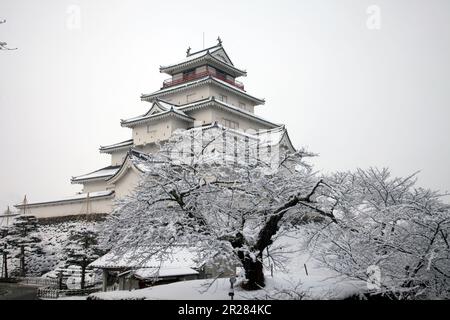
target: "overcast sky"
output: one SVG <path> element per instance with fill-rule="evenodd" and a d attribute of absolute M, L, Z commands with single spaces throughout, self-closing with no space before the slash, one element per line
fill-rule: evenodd
<path fill-rule="evenodd" d="M 159 73 L 159 66 L 183 59 L 188 45 L 194 50 L 201 49 L 203 31 L 207 47 L 215 44 L 218 34 L 236 66 L 246 69 L 249 75 L 242 79 L 249 93 L 266 99 L 266 105 L 256 108 L 258 114 L 278 123 L 285 123 L 295 146 L 305 146 L 321 155 L 314 160 L 316 167 L 324 172 L 374 166 L 391 168 L 396 175 L 406 175 L 421 169 L 419 183 L 426 188 L 450 190 L 450 150 L 449 146 L 450 90 L 450 0 L 405 0 L 367 1 L 363 0 L 255 1 L 234 1 L 62 0 L 0 0 L 0 18 L 8 21 L 0 26 L 0 40 L 19 50 L 0 52 L 0 149 L 2 153 L 0 171 L 0 210 L 20 201 L 26 193 L 31 201 L 73 194 L 82 187 L 70 184 L 70 178 L 109 165 L 109 157 L 98 153 L 98 147 L 131 138 L 130 129 L 120 127 L 120 119 L 143 114 L 150 105 L 139 100 L 140 94 L 156 91 L 167 76 Z M 379 8 L 381 20 L 375 13 Z"/>

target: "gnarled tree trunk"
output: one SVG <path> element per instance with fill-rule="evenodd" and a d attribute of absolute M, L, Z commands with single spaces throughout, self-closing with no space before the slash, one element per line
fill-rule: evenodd
<path fill-rule="evenodd" d="M 256 290 L 260 289 L 265 286 L 265 281 L 264 277 L 262 259 L 261 254 L 255 258 L 251 257 L 249 253 L 245 253 L 241 252 L 239 256 L 245 272 L 246 282 L 241 286 L 247 290 Z"/>
<path fill-rule="evenodd" d="M 25 277 L 26 275 L 25 256 L 25 247 L 22 245 L 20 248 L 20 273 L 22 277 Z"/>

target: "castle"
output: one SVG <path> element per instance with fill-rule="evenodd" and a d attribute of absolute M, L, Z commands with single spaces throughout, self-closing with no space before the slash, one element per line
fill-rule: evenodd
<path fill-rule="evenodd" d="M 197 127 L 205 128 L 217 124 L 234 131 L 276 131 L 281 133 L 272 143 L 282 145 L 287 149 L 295 150 L 284 127 L 274 123 L 255 114 L 255 107 L 265 103 L 264 99 L 257 98 L 246 91 L 243 83 L 235 79 L 248 75 L 246 71 L 235 66 L 218 37 L 218 43 L 214 46 L 195 52 L 187 50 L 185 59 L 176 63 L 160 67 L 160 72 L 171 76 L 164 81 L 161 88 L 153 93 L 141 95 L 141 100 L 151 103 L 146 114 L 121 121 L 121 126 L 132 129 L 132 139 L 101 147 L 99 152 L 111 155 L 110 165 L 92 172 L 71 178 L 71 183 L 83 185 L 81 193 L 65 198 L 36 202 L 26 202 L 16 205 L 17 209 L 40 218 L 46 218 L 87 214 L 104 214 L 112 211 L 114 201 L 130 193 L 137 184 L 143 170 L 134 164 L 133 158 L 158 151 L 160 144 L 167 140 L 176 129 L 188 130 Z"/>

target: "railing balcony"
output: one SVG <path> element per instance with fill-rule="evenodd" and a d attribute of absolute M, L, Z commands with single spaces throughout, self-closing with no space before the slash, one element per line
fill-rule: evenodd
<path fill-rule="evenodd" d="M 228 83 L 240 89 L 245 91 L 243 83 L 240 82 L 233 79 L 228 79 L 223 75 L 214 71 L 208 70 L 207 71 L 196 73 L 188 74 L 183 76 L 183 78 L 178 79 L 174 80 L 172 79 L 168 79 L 163 82 L 163 88 L 165 88 L 177 85 L 194 80 L 202 78 L 206 76 L 211 76 L 218 79 Z"/>

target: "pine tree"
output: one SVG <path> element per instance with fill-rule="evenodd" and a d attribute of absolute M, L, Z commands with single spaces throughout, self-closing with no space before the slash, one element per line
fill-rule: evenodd
<path fill-rule="evenodd" d="M 7 239 L 8 229 L 6 228 L 0 228 L 0 253 L 2 261 L 2 274 L 3 278 L 8 278 L 8 267 L 7 263 L 8 253 Z"/>
<path fill-rule="evenodd" d="M 65 249 L 65 252 L 67 256 L 67 264 L 73 264 L 81 267 L 81 289 L 84 289 L 85 285 L 85 278 L 86 270 L 89 264 L 98 258 L 101 254 L 101 252 L 97 246 L 97 241 L 98 235 L 97 231 L 93 228 L 87 227 L 82 227 L 81 229 L 72 231 L 69 237 L 69 243 Z"/>
<path fill-rule="evenodd" d="M 20 265 L 19 270 L 20 276 L 25 276 L 27 272 L 26 261 L 26 256 L 33 254 L 42 254 L 42 250 L 38 243 L 42 241 L 38 233 L 38 223 L 36 217 L 26 215 L 16 217 L 15 222 L 8 231 L 8 235 L 6 237 L 6 241 L 11 250 L 15 253 L 14 258 L 19 258 Z"/>

